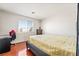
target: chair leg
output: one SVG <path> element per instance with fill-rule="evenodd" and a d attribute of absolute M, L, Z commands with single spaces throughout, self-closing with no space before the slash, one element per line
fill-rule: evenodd
<path fill-rule="evenodd" d="M 17 45 L 15 44 L 10 44 L 13 45 Z"/>

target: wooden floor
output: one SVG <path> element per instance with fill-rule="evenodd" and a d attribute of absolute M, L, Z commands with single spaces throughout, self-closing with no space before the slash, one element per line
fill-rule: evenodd
<path fill-rule="evenodd" d="M 21 42 L 23 43 L 18 43 L 14 45 L 11 45 L 11 50 L 8 52 L 1 54 L 0 55 L 1 56 L 33 56 L 33 53 L 29 50 L 27 50 L 26 42 Z"/>

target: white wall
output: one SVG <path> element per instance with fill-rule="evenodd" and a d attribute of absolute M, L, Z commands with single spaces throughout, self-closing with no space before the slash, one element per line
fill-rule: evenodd
<path fill-rule="evenodd" d="M 23 19 L 24 21 L 24 19 L 27 20 L 31 20 L 32 21 L 34 25 L 32 34 L 35 34 L 35 30 L 37 29 L 39 25 L 39 21 L 38 20 L 26 17 L 15 14 L 9 12 L 3 11 L 1 9 L 0 14 L 0 34 L 5 35 L 3 34 L 8 34 L 10 30 L 15 29 L 17 34 L 16 42 L 19 41 L 23 41 L 27 39 L 28 33 L 19 33 L 18 30 L 18 21 Z"/>
<path fill-rule="evenodd" d="M 64 5 L 63 5 L 63 8 L 61 8 L 61 10 L 59 9 L 56 13 L 50 17 L 46 19 L 45 19 L 42 21 L 42 25 L 41 24 L 42 28 L 43 28 L 44 34 L 58 34 L 58 35 L 76 36 L 76 32 L 77 30 L 76 30 L 76 22 L 77 22 L 77 5 L 76 4 L 73 4 L 69 6 L 68 5 L 64 7 Z M 59 7 L 60 8 L 60 7 Z M 65 7 L 66 7 L 66 8 Z M 68 7 L 68 8 L 67 7 Z M 67 8 L 67 9 L 66 9 Z"/>

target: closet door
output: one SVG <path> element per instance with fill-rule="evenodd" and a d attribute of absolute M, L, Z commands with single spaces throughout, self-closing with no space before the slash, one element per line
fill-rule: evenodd
<path fill-rule="evenodd" d="M 79 4 L 78 2 L 77 9 L 77 40 L 76 51 L 76 55 L 79 56 Z"/>

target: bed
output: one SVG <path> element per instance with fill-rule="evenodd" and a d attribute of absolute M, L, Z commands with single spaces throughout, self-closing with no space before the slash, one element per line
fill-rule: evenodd
<path fill-rule="evenodd" d="M 33 52 L 37 55 L 40 56 L 44 56 L 42 55 L 46 56 L 44 55 L 49 56 L 75 56 L 76 54 L 76 38 L 74 37 L 69 36 L 55 35 L 33 35 L 35 36 L 30 36 L 28 40 L 28 46 L 32 51 Z"/>
<path fill-rule="evenodd" d="M 10 49 L 11 45 L 10 40 L 10 36 L 6 35 L 1 35 L 0 33 L 0 54 L 10 51 L 11 47 Z"/>

